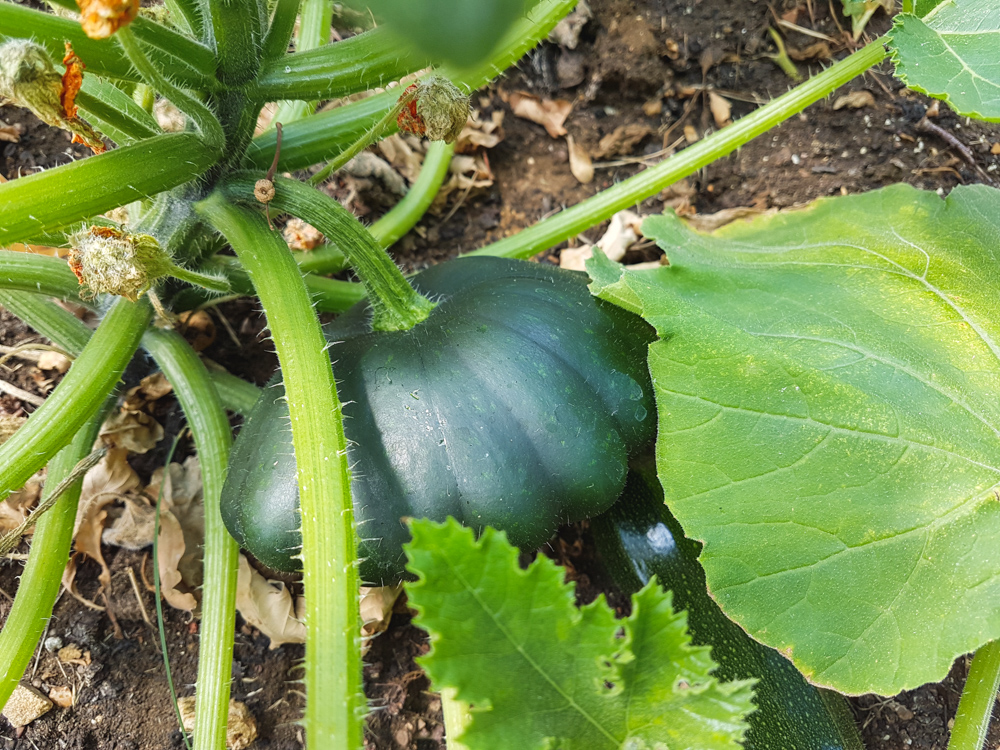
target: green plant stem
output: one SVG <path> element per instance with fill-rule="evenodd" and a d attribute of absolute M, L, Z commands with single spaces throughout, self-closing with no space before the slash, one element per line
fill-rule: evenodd
<path fill-rule="evenodd" d="M 410 231 L 427 211 L 437 194 L 448 172 L 454 150 L 454 145 L 439 141 L 430 143 L 419 175 L 405 197 L 388 212 L 368 228 L 369 233 L 384 247 L 389 247 Z"/>
<path fill-rule="evenodd" d="M 117 383 L 121 374 L 138 346 L 140 338 L 151 318 L 150 304 L 145 300 L 135 303 L 118 299 L 57 387 L 27 421 L 0 449 L 0 499 L 19 488 L 58 451 L 65 446 L 97 410 Z"/>
<path fill-rule="evenodd" d="M 333 12 L 333 0 L 303 0 L 298 36 L 295 46 L 296 51 L 300 52 L 318 48 L 329 43 Z M 284 124 L 295 122 L 314 113 L 317 101 L 293 101 L 282 101 L 272 121 Z"/>
<path fill-rule="evenodd" d="M 77 303 L 81 302 L 79 295 L 79 283 L 66 261 L 55 257 L 15 251 L 0 250 L 0 288 L 38 293 Z"/>
<path fill-rule="evenodd" d="M 260 68 L 261 61 L 259 55 L 261 46 L 264 22 L 264 2 L 256 0 L 207 0 L 208 18 L 211 22 L 212 31 L 216 47 L 217 75 L 220 81 L 231 87 L 239 86 L 253 80 Z"/>
<path fill-rule="evenodd" d="M 265 312 L 283 372 L 298 473 L 303 542 L 302 555 L 307 630 L 305 678 L 308 699 L 305 720 L 308 747 L 312 750 L 355 750 L 362 747 L 364 703 L 359 642 L 360 623 L 355 533 L 342 415 L 326 345 L 299 270 L 281 238 L 269 230 L 263 215 L 228 204 L 218 192 L 198 204 L 198 210 L 228 239 L 254 283 Z"/>
<path fill-rule="evenodd" d="M 222 405 L 228 410 L 244 416 L 249 413 L 260 396 L 262 389 L 236 376 L 224 371 L 209 370 L 209 375 L 218 393 Z"/>
<path fill-rule="evenodd" d="M 21 576 L 17 592 L 0 636 L 0 704 L 4 706 L 26 669 L 48 622 L 61 587 L 62 575 L 68 559 L 82 482 L 77 482 L 39 519 L 33 536 L 28 561 Z M 96 438 L 105 413 L 105 409 L 99 409 L 82 427 L 69 444 L 58 453 L 49 464 L 45 488 L 46 498 L 73 469 L 79 461 L 89 454 Z"/>
<path fill-rule="evenodd" d="M 342 250 L 334 243 L 328 240 L 325 244 L 311 251 L 295 251 L 293 256 L 303 273 L 321 274 L 329 274 L 338 273 L 348 267 L 348 261 Z"/>
<path fill-rule="evenodd" d="M 38 332 L 75 357 L 83 350 L 91 335 L 91 330 L 72 314 L 42 295 L 18 291 L 0 290 L 0 305 L 12 312 Z"/>
<path fill-rule="evenodd" d="M 491 255 L 515 258 L 528 258 L 580 233 L 620 211 L 644 200 L 677 181 L 727 155 L 754 138 L 793 116 L 881 61 L 886 55 L 882 40 L 875 40 L 853 54 L 762 107 L 658 164 L 572 207 L 539 222 L 516 234 L 465 255 Z"/>
<path fill-rule="evenodd" d="M 338 155 L 309 179 L 309 184 L 314 186 L 320 184 L 328 177 L 340 169 L 363 150 L 381 138 L 391 126 L 395 125 L 398 116 L 407 105 L 414 99 L 415 91 L 408 92 L 404 91 L 394 106 L 387 112 L 360 138 Z"/>
<path fill-rule="evenodd" d="M 205 32 L 203 17 L 205 10 L 199 0 L 165 0 L 165 5 L 170 11 L 173 18 L 183 30 L 192 36 L 203 41 Z"/>
<path fill-rule="evenodd" d="M 975 653 L 960 701 L 948 745 L 948 750 L 981 750 L 986 740 L 1000 684 L 1000 641 L 992 641 L 980 647 Z"/>
<path fill-rule="evenodd" d="M 270 205 L 273 209 L 300 217 L 338 244 L 362 283 L 372 306 L 374 330 L 406 330 L 425 319 L 433 307 L 432 303 L 413 289 L 388 255 L 353 215 L 332 198 L 307 185 L 289 178 L 274 177 L 275 196 Z M 242 172 L 226 180 L 221 190 L 234 201 L 251 202 L 255 177 Z"/>
<path fill-rule="evenodd" d="M 274 5 L 271 22 L 268 29 L 263 43 L 262 58 L 265 63 L 283 56 L 287 53 L 298 13 L 301 0 L 277 0 Z"/>
<path fill-rule="evenodd" d="M 204 547 L 204 576 L 196 700 L 195 750 L 209 750 L 224 747 L 227 727 L 235 627 L 235 606 L 238 565 L 238 546 L 224 526 L 220 510 L 220 499 L 232 440 L 230 426 L 222 403 L 210 376 L 196 353 L 177 332 L 151 328 L 143 338 L 143 345 L 152 355 L 171 384 L 192 430 L 202 472 L 205 534 Z"/>
<path fill-rule="evenodd" d="M 220 153 L 225 143 L 225 138 L 221 124 L 212 111 L 204 104 L 169 81 L 151 61 L 129 27 L 125 26 L 118 30 L 117 38 L 133 66 L 137 69 L 145 82 L 159 93 L 165 96 L 194 123 L 206 145 Z"/>
<path fill-rule="evenodd" d="M 177 279 L 202 288 L 222 294 L 227 294 L 232 291 L 229 282 L 224 278 L 211 276 L 177 266 L 173 265 L 170 270 L 169 275 Z"/>

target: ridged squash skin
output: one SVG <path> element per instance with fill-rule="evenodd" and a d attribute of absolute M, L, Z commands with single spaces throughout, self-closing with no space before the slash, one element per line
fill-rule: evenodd
<path fill-rule="evenodd" d="M 363 581 L 380 584 L 402 578 L 405 559 L 400 546 L 410 538 L 403 518 L 455 519 L 478 530 L 487 525 L 506 531 L 512 543 L 531 549 L 546 541 L 560 524 L 589 517 L 609 508 L 624 486 L 628 456 L 653 440 L 656 415 L 645 357 L 653 330 L 637 316 L 590 296 L 585 275 L 524 261 L 481 257 L 446 262 L 414 277 L 414 287 L 438 304 L 427 319 L 408 331 L 372 332 L 366 307 L 359 304 L 326 329 L 344 413 Z M 301 542 L 294 456 L 283 387 L 267 387 L 236 439 L 222 501 L 223 519 L 236 540 L 266 565 L 285 572 L 300 568 L 295 555 Z"/>

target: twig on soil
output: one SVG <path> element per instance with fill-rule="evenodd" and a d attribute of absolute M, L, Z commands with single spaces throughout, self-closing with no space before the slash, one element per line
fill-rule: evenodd
<path fill-rule="evenodd" d="M 45 399 L 20 388 L 0 379 L 0 392 L 5 393 L 27 403 L 37 406 L 44 404 Z"/>
<path fill-rule="evenodd" d="M 936 135 L 957 151 L 960 155 L 976 172 L 985 183 L 995 185 L 994 181 L 979 164 L 972 150 L 952 133 L 932 122 L 925 115 L 915 126 L 919 132 Z"/>
<path fill-rule="evenodd" d="M 155 629 L 149 617 L 143 602 L 137 579 L 133 568 L 130 565 L 127 569 L 127 573 L 140 609 L 141 615 L 146 624 Z"/>

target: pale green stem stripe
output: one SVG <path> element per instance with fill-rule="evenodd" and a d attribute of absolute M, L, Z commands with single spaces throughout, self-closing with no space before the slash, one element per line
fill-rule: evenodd
<path fill-rule="evenodd" d="M 987 737 L 1000 684 L 1000 641 L 991 641 L 978 649 L 975 653 L 957 711 L 947 750 L 982 750 Z"/>
<path fill-rule="evenodd" d="M 205 535 L 204 548 L 204 574 L 196 701 L 195 750 L 213 750 L 225 747 L 235 629 L 235 606 L 238 565 L 238 545 L 225 528 L 221 517 L 220 502 L 232 439 L 230 426 L 222 403 L 208 372 L 190 345 L 177 332 L 151 328 L 143 338 L 143 344 L 152 355 L 173 387 L 193 434 L 202 473 Z"/>
<path fill-rule="evenodd" d="M 576 235 L 655 194 L 679 180 L 731 153 L 741 146 L 793 116 L 881 61 L 885 56 L 884 43 L 880 38 L 762 107 L 658 164 L 551 217 L 543 220 L 512 236 L 486 246 L 465 255 L 490 255 L 517 258 L 528 258 Z"/>
<path fill-rule="evenodd" d="M 19 488 L 67 444 L 96 411 L 115 386 L 135 350 L 151 316 L 150 306 L 145 299 L 135 304 L 119 298 L 57 387 L 19 430 L 0 447 L 0 499 Z"/>
<path fill-rule="evenodd" d="M 269 230 L 262 214 L 233 206 L 217 193 L 198 204 L 198 210 L 228 239 L 254 284 L 265 311 L 283 373 L 298 471 L 303 544 L 302 555 L 307 631 L 305 674 L 307 698 L 305 722 L 309 750 L 359 750 L 363 743 L 364 700 L 361 674 L 359 592 L 353 511 L 341 410 L 325 341 L 300 272 L 282 238 Z"/>

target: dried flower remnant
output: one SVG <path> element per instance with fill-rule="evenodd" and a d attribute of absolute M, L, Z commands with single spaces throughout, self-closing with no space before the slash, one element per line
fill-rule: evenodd
<path fill-rule="evenodd" d="M 85 290 L 81 295 L 86 298 L 101 293 L 110 293 L 134 301 L 151 288 L 156 280 L 172 272 L 174 264 L 153 236 L 142 234 L 132 234 L 111 227 L 93 226 L 77 233 L 70 238 L 72 250 L 69 256 L 69 265 Z"/>
<path fill-rule="evenodd" d="M 442 140 L 448 143 L 454 142 L 461 134 L 470 114 L 470 106 L 468 97 L 448 79 L 438 76 L 431 76 L 407 87 L 400 99 L 403 106 L 396 120 L 400 130 L 432 140 Z"/>
<path fill-rule="evenodd" d="M 132 22 L 138 14 L 140 5 L 139 0 L 77 0 L 77 4 L 80 9 L 81 25 L 87 36 L 93 39 L 104 39 L 110 37 L 120 28 Z"/>
<path fill-rule="evenodd" d="M 104 153 L 105 147 L 99 133 L 77 116 L 75 98 L 82 84 L 83 64 L 73 51 L 70 44 L 66 42 L 66 54 L 63 61 L 66 66 L 65 74 L 59 73 L 45 48 L 31 40 L 14 39 L 0 45 L 0 96 L 28 109 L 45 123 L 74 133 L 74 142 L 84 143 L 96 153 Z"/>

